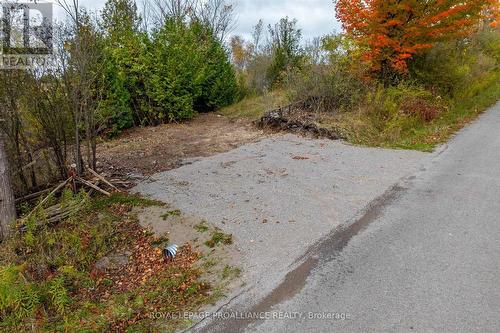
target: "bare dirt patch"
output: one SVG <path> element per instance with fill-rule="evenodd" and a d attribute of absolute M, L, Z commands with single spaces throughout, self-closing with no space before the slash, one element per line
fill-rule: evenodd
<path fill-rule="evenodd" d="M 185 164 L 188 159 L 199 157 L 204 157 L 231 150 L 243 144 L 255 141 L 264 136 L 263 132 L 256 129 L 249 121 L 233 120 L 217 114 L 211 113 L 207 114 L 201 114 L 189 122 L 176 124 L 167 124 L 155 127 L 136 128 L 126 131 L 118 138 L 100 144 L 98 148 L 99 170 L 108 175 L 141 175 L 148 176 L 158 172 L 170 170 Z"/>

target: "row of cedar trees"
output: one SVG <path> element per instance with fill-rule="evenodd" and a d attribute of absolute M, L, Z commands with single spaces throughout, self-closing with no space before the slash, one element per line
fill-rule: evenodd
<path fill-rule="evenodd" d="M 390 82 L 394 76 L 403 75 L 408 72 L 408 66 L 414 56 L 433 47 L 437 43 L 468 36 L 486 19 L 492 27 L 497 27 L 500 7 L 498 0 L 347 0 L 336 0 L 336 13 L 338 19 L 342 22 L 344 30 L 364 48 L 361 61 L 370 68 L 372 75 L 384 82 Z"/>

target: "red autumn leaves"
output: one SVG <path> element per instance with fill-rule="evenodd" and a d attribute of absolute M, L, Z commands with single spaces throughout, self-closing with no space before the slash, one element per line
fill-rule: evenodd
<path fill-rule="evenodd" d="M 343 0 L 336 0 L 336 6 L 337 18 L 341 21 L 346 32 L 358 41 L 365 50 L 363 54 L 363 60 L 368 63 L 372 71 L 379 72 L 390 70 L 405 73 L 408 69 L 408 60 L 421 51 L 432 48 L 435 43 L 465 36 L 471 33 L 481 20 L 492 17 L 492 26 L 496 22 L 495 18 L 498 14 L 498 0 Z"/>

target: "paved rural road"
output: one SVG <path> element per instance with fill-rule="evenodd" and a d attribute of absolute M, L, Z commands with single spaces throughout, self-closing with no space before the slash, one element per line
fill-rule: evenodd
<path fill-rule="evenodd" d="M 288 316 L 296 315 L 296 319 L 237 320 L 218 320 L 204 327 L 201 331 L 218 332 L 485 332 L 500 332 L 500 103 L 464 130 L 449 143 L 448 148 L 429 162 L 426 168 L 393 188 L 375 202 L 362 218 L 343 231 L 335 233 L 310 250 L 303 264 L 287 276 L 280 286 L 258 304 L 248 309 L 230 309 L 241 311 L 274 311 L 275 315 Z M 347 317 L 347 319 L 309 319 L 309 313 L 316 315 Z"/>

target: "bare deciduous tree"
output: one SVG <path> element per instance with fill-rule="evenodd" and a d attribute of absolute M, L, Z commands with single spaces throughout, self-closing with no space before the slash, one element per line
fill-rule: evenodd
<path fill-rule="evenodd" d="M 147 0 L 142 0 L 139 5 L 138 8 L 140 12 L 141 22 L 141 27 L 142 31 L 146 32 L 150 31 L 151 26 L 154 22 L 151 21 L 155 18 L 153 18 L 152 7 L 149 1 Z"/>
<path fill-rule="evenodd" d="M 198 0 L 152 0 L 150 7 L 151 14 L 157 26 L 162 26 L 167 19 L 172 18 L 178 20 L 184 20 L 192 16 L 195 11 L 197 6 Z"/>
<path fill-rule="evenodd" d="M 69 98 L 72 111 L 75 129 L 75 160 L 76 168 L 78 173 L 83 173 L 84 169 L 81 147 L 82 141 L 80 131 L 83 124 L 85 132 L 87 162 L 90 167 L 96 169 L 96 129 L 95 112 L 99 103 L 100 96 L 93 89 L 96 85 L 98 81 L 98 76 L 102 73 L 95 67 L 99 62 L 102 50 L 96 43 L 98 39 L 97 33 L 90 17 L 79 5 L 78 0 L 72 0 L 71 4 L 64 0 L 59 0 L 59 4 L 67 13 L 70 18 L 70 32 L 71 38 L 65 42 L 64 48 L 69 50 L 70 56 L 67 63 L 67 67 L 63 69 L 64 86 L 66 87 Z"/>
<path fill-rule="evenodd" d="M 208 25 L 221 42 L 224 42 L 229 34 L 233 31 L 236 25 L 235 14 L 236 7 L 235 3 L 224 0 L 206 0 L 200 4 L 197 14 L 202 22 Z"/>
<path fill-rule="evenodd" d="M 71 96 L 74 102 L 73 104 L 72 111 L 73 119 L 75 127 L 75 159 L 76 169 L 79 174 L 83 173 L 84 166 L 81 151 L 81 143 L 80 130 L 79 126 L 82 120 L 82 105 L 78 101 L 82 93 L 75 89 L 72 89 L 72 83 L 69 79 L 69 75 L 66 75 L 65 86 L 67 90 L 68 96 Z M 65 0 L 58 0 L 58 4 L 62 7 L 70 19 L 71 22 L 74 26 L 74 37 L 75 53 L 80 54 L 83 52 L 79 38 L 79 33 L 81 25 L 81 11 L 78 0 L 67 1 Z M 75 70 L 80 74 L 84 74 L 85 68 L 85 64 L 81 63 L 79 67 Z"/>
<path fill-rule="evenodd" d="M 148 9 L 143 11 L 145 16 L 151 16 L 156 26 L 162 26 L 167 19 L 174 19 L 182 21 L 192 19 L 197 19 L 209 26 L 222 43 L 234 29 L 236 24 L 236 4 L 227 0 L 152 0 L 148 4 L 148 0 L 144 0 L 143 7 Z"/>
<path fill-rule="evenodd" d="M 254 55 L 259 53 L 261 48 L 261 42 L 263 33 L 264 23 L 262 19 L 261 18 L 254 28 L 253 32 L 252 33 L 252 39 Z"/>

